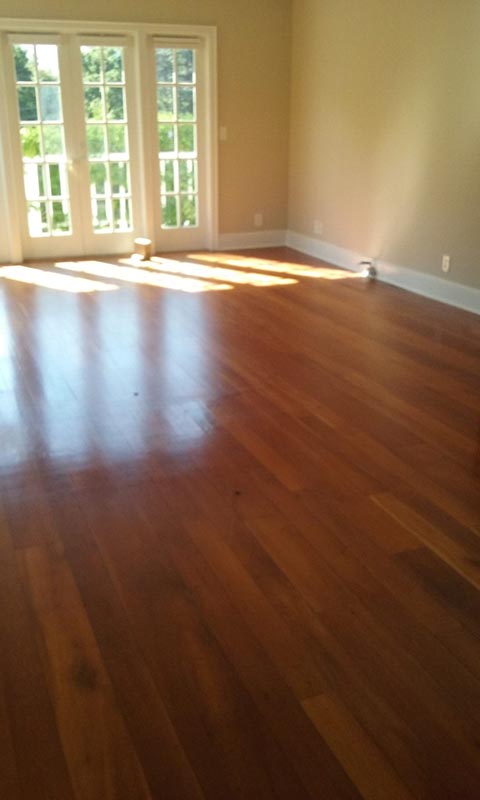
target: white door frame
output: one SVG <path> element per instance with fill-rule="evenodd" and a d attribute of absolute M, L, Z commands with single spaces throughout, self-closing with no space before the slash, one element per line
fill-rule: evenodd
<path fill-rule="evenodd" d="M 134 43 L 134 57 L 133 70 L 136 100 L 132 122 L 137 128 L 139 145 L 137 159 L 139 166 L 137 205 L 135 212 L 136 236 L 145 236 L 155 241 L 159 239 L 152 199 L 156 188 L 156 182 L 148 166 L 152 145 L 153 126 L 149 123 L 152 111 L 149 92 L 151 63 L 149 59 L 151 52 L 151 43 L 154 38 L 200 38 L 204 47 L 205 59 L 206 122 L 205 129 L 206 163 L 205 210 L 208 222 L 206 231 L 205 248 L 215 250 L 218 243 L 218 163 L 217 112 L 217 39 L 215 26 L 76 21 L 0 18 L 0 66 L 9 55 L 7 34 L 75 34 L 79 36 L 96 36 L 121 35 L 133 37 Z M 6 259 L 18 262 L 23 259 L 20 214 L 23 207 L 22 187 L 18 185 L 14 167 L 14 148 L 11 138 L 11 125 L 0 126 L 0 197 L 4 199 L 0 204 L 0 209 L 3 213 L 1 227 L 5 226 Z M 7 89 L 8 70 L 0 69 L 0 116 L 5 119 L 5 93 Z"/>

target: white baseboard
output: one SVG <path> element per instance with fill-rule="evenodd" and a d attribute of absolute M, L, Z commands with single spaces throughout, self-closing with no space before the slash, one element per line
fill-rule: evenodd
<path fill-rule="evenodd" d="M 379 260 L 374 260 L 378 279 L 398 287 L 459 308 L 475 313 L 480 314 L 480 289 L 473 288 L 425 273 Z M 287 231 L 285 239 L 287 245 L 302 252 L 342 268 L 358 271 L 360 261 L 367 256 L 342 248 L 325 241 L 299 234 L 292 231 Z"/>
<path fill-rule="evenodd" d="M 273 247 L 285 245 L 285 230 L 260 230 L 251 232 L 237 233 L 227 233 L 218 235 L 217 250 L 252 249 L 262 247 Z"/>
<path fill-rule="evenodd" d="M 263 230 L 241 233 L 221 234 L 218 239 L 218 250 L 250 249 L 285 245 L 338 267 L 358 272 L 360 262 L 367 257 L 365 253 L 360 253 L 340 247 L 329 242 L 290 231 L 275 230 L 271 231 Z M 374 260 L 378 279 L 398 287 L 480 315 L 480 289 L 470 287 L 439 277 L 379 260 Z"/>
<path fill-rule="evenodd" d="M 288 230 L 286 233 L 285 241 L 286 245 L 301 252 L 319 259 L 335 266 L 355 271 L 359 269 L 358 265 L 364 256 L 322 240 L 310 237 Z"/>
<path fill-rule="evenodd" d="M 480 290 L 425 273 L 380 261 L 376 265 L 379 279 L 395 286 L 456 307 L 475 313 L 480 315 Z"/>

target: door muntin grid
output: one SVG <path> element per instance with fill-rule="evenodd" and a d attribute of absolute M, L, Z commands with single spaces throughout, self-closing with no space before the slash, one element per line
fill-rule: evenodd
<path fill-rule="evenodd" d="M 27 221 L 29 235 L 33 238 L 69 235 L 72 229 L 69 185 L 67 167 L 58 49 L 56 44 L 34 43 L 14 43 L 12 47 L 18 114 L 20 145 L 22 157 L 25 200 L 27 205 Z"/>
<path fill-rule="evenodd" d="M 196 51 L 192 48 L 159 46 L 155 48 L 158 151 L 160 178 L 160 195 L 163 229 L 196 228 L 199 224 L 198 161 L 197 76 L 196 71 Z"/>
<path fill-rule="evenodd" d="M 121 46 L 100 46 L 81 45 L 85 119 L 92 222 L 94 233 L 118 233 L 132 231 L 132 202 L 125 70 L 125 48 Z"/>

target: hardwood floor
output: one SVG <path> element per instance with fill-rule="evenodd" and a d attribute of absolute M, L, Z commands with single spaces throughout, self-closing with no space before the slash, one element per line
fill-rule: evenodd
<path fill-rule="evenodd" d="M 139 267 L 106 259 L 0 269 L 0 797 L 4 800 L 339 800 L 479 800 L 480 791 L 480 317 L 327 266 L 285 248 L 244 253 L 174 256 Z"/>

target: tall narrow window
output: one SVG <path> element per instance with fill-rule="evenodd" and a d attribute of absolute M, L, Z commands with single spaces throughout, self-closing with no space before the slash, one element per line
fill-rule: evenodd
<path fill-rule="evenodd" d="M 31 237 L 59 236 L 71 233 L 71 218 L 59 66 L 58 61 L 58 47 L 54 44 L 13 44 L 13 53 L 20 128 L 19 129 L 22 155 L 25 192 L 27 203 L 28 229 Z"/>
<path fill-rule="evenodd" d="M 198 205 L 197 100 L 196 73 L 196 54 L 194 49 L 157 47 L 156 53 L 158 151 L 160 174 L 160 187 L 162 218 L 162 228 L 176 228 L 197 227 L 199 211 Z"/>
<path fill-rule="evenodd" d="M 124 48 L 119 46 L 85 46 L 81 46 L 85 116 L 90 183 L 91 208 L 93 229 L 97 234 L 132 231 L 131 190 L 128 135 L 128 125 L 125 86 Z"/>

